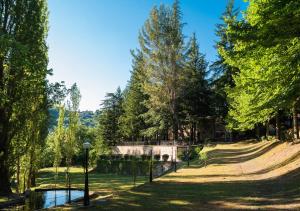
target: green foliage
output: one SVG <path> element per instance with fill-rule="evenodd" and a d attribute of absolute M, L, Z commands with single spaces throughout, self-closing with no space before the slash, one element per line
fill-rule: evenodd
<path fill-rule="evenodd" d="M 161 156 L 159 155 L 161 154 L 156 154 L 152 157 L 154 157 L 154 160 L 159 161 Z"/>
<path fill-rule="evenodd" d="M 46 128 L 48 115 L 47 82 L 46 77 L 49 72 L 47 69 L 48 61 L 46 40 L 48 28 L 47 18 L 48 20 L 47 2 L 43 0 L 39 1 L 20 1 L 9 0 L 1 2 L 0 7 L 0 38 L 0 144 L 0 172 L 1 176 L 0 185 L 0 194 L 8 194 L 11 192 L 10 185 L 10 181 L 15 173 L 19 183 L 20 177 L 24 175 L 25 179 L 24 183 L 28 186 L 34 185 L 33 178 L 39 166 L 39 159 L 41 148 L 44 143 L 47 132 Z M 17 191 L 19 191 L 20 183 L 17 187 Z"/>
<path fill-rule="evenodd" d="M 146 103 L 148 110 L 147 114 L 145 116 L 147 122 L 151 125 L 147 130 L 145 134 L 150 136 L 168 129 L 170 125 L 172 125 L 174 137 L 177 141 L 179 119 L 178 115 L 179 97 L 182 86 L 184 54 L 184 44 L 183 39 L 181 17 L 180 13 L 179 2 L 175 1 L 171 8 L 161 4 L 160 8 L 154 7 L 139 36 L 140 45 L 145 61 L 146 79 L 143 88 L 149 97 Z"/>
<path fill-rule="evenodd" d="M 104 142 L 109 146 L 113 146 L 122 141 L 122 138 L 120 129 L 119 120 L 121 116 L 123 113 L 123 109 L 122 105 L 123 101 L 123 96 L 122 92 L 120 88 L 118 88 L 115 93 L 107 93 L 106 98 L 103 102 L 102 105 L 103 106 L 100 113 L 98 117 L 98 126 L 96 130 L 98 141 L 104 143 Z"/>
<path fill-rule="evenodd" d="M 169 157 L 169 155 L 167 154 L 163 154 L 162 157 L 163 161 L 166 161 L 164 162 L 168 161 Z"/>
<path fill-rule="evenodd" d="M 105 173 L 123 175 L 129 175 L 133 176 L 133 180 L 137 176 L 147 176 L 148 174 L 149 162 L 147 161 L 143 161 L 139 160 L 135 159 L 127 160 L 98 160 L 97 163 L 96 171 L 99 173 Z"/>
<path fill-rule="evenodd" d="M 225 58 L 223 54 L 219 52 L 217 60 L 213 62 L 210 66 L 210 70 L 212 73 L 212 81 L 211 86 L 213 93 L 212 108 L 213 106 L 215 115 L 225 118 L 228 113 L 229 107 L 227 98 L 226 87 L 233 87 L 235 83 L 234 84 L 233 75 L 239 72 L 237 67 L 229 65 L 225 60 Z M 215 33 L 219 40 L 216 43 L 216 47 L 219 51 L 220 48 L 229 53 L 232 53 L 234 49 L 234 41 L 231 35 L 227 31 L 228 27 L 233 23 L 237 21 L 237 19 L 239 12 L 237 9 L 234 9 L 234 0 L 229 0 L 225 10 L 220 19 L 222 23 L 216 25 L 216 31 Z"/>
<path fill-rule="evenodd" d="M 234 76 L 235 87 L 227 89 L 231 107 L 228 118 L 229 128 L 241 130 L 252 129 L 257 125 L 267 121 L 283 110 L 289 110 L 299 97 L 299 81 L 300 77 L 299 66 L 299 53 L 300 45 L 299 36 L 294 32 L 299 30 L 298 17 L 300 11 L 293 8 L 299 8 L 299 1 L 284 1 L 274 0 L 270 1 L 254 0 L 250 4 L 246 12 L 245 20 L 231 23 L 225 32 L 234 38 L 234 51 L 228 51 L 223 47 L 218 48 L 220 53 L 225 59 L 225 63 L 237 68 L 241 71 Z M 291 19 L 291 23 L 287 22 Z M 289 27 L 285 26 L 289 23 Z"/>
<path fill-rule="evenodd" d="M 142 53 L 139 51 L 135 54 L 132 50 L 133 62 L 131 76 L 131 78 L 127 86 L 124 96 L 124 101 L 122 105 L 124 111 L 119 120 L 121 133 L 128 139 L 131 138 L 131 140 L 136 140 L 142 136 L 142 131 L 146 130 L 146 124 L 144 119 L 142 115 L 147 111 L 144 103 L 148 98 L 143 89 L 143 84 L 145 80 L 145 76 L 144 61 Z"/>
<path fill-rule="evenodd" d="M 197 158 L 198 158 L 199 154 L 202 149 L 202 148 L 198 146 L 196 147 L 191 147 L 183 149 L 183 148 L 178 149 L 177 154 L 178 159 L 180 159 L 182 161 L 193 160 Z"/>
<path fill-rule="evenodd" d="M 207 166 L 208 156 L 207 152 L 203 151 L 200 151 L 199 154 L 199 159 L 204 163 L 205 167 Z"/>

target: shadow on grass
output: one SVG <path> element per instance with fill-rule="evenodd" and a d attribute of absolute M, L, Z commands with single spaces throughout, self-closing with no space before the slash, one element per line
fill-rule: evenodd
<path fill-rule="evenodd" d="M 218 149 L 212 150 L 208 152 L 208 156 L 210 159 L 208 160 L 208 164 L 222 164 L 239 163 L 254 159 L 262 155 L 271 150 L 280 144 L 282 143 L 280 142 L 273 142 L 272 144 L 265 146 L 266 145 L 261 146 L 253 147 L 245 149 Z"/>
<path fill-rule="evenodd" d="M 273 179 L 257 181 L 220 182 L 202 184 L 198 183 L 159 182 L 155 182 L 152 184 L 146 184 L 125 192 L 121 193 L 113 199 L 109 201 L 108 205 L 97 207 L 97 209 L 120 210 L 188 210 L 211 209 L 219 209 L 234 208 L 232 207 L 228 207 L 228 203 L 234 204 L 237 207 L 246 206 L 249 208 L 260 208 L 266 205 L 270 205 L 274 207 L 278 205 L 288 206 L 296 203 L 300 203 L 300 189 L 298 186 L 300 180 L 299 168 L 294 171 Z"/>
<path fill-rule="evenodd" d="M 89 187 L 91 191 L 99 191 L 105 193 L 110 192 L 114 192 L 118 191 L 127 190 L 134 187 L 133 177 L 127 176 L 123 176 L 112 174 L 102 174 L 94 172 L 89 172 Z M 55 172 L 42 172 L 38 174 L 37 183 L 37 188 L 55 188 Z M 71 187 L 83 189 L 84 187 L 84 174 L 76 172 L 70 173 L 71 183 Z M 57 182 L 57 187 L 66 187 L 66 178 L 65 173 L 59 171 Z M 146 181 L 147 177 L 137 177 L 136 181 L 136 185 L 142 184 Z"/>

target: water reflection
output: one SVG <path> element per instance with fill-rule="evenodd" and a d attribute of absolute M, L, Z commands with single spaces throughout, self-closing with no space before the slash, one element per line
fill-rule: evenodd
<path fill-rule="evenodd" d="M 44 208 L 48 208 L 65 204 L 69 202 L 69 199 L 73 200 L 84 196 L 84 192 L 80 190 L 71 190 L 69 196 L 69 191 L 67 190 L 49 190 L 47 191 L 40 191 L 32 192 L 29 197 L 25 202 L 25 205 L 14 208 L 12 209 L 19 210 L 25 210 L 23 211 L 35 210 Z"/>

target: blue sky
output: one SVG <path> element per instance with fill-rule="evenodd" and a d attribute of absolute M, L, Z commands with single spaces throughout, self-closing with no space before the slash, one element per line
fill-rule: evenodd
<path fill-rule="evenodd" d="M 98 109 L 101 102 L 107 92 L 114 92 L 119 85 L 123 89 L 130 77 L 131 62 L 130 49 L 134 49 L 138 47 L 138 33 L 148 16 L 152 7 L 161 3 L 172 4 L 173 0 L 49 0 L 49 25 L 50 27 L 48 39 L 49 53 L 49 68 L 53 68 L 54 72 L 53 76 L 49 77 L 49 81 L 65 81 L 67 86 L 76 82 L 80 89 L 82 96 L 80 107 L 81 110 L 94 110 Z M 206 54 L 207 61 L 213 61 L 217 51 L 213 48 L 216 38 L 214 34 L 215 24 L 219 23 L 219 18 L 227 4 L 227 0 L 181 0 L 180 2 L 183 18 L 185 24 L 184 33 L 186 37 L 190 36 L 195 31 L 199 42 L 201 52 Z M 246 9 L 246 3 L 242 0 L 236 0 L 235 4 L 242 9 Z"/>

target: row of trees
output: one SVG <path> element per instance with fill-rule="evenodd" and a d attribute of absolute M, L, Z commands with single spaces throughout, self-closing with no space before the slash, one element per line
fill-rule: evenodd
<path fill-rule="evenodd" d="M 300 79 L 300 22 L 299 18 L 300 10 L 300 2 L 296 0 L 287 1 L 273 0 L 268 1 L 258 0 L 251 0 L 249 6 L 245 12 L 245 17 L 240 20 L 229 21 L 226 31 L 231 41 L 231 49 L 229 50 L 224 46 L 219 46 L 219 53 L 223 57 L 226 64 L 236 69 L 233 79 L 234 86 L 227 88 L 226 92 L 229 97 L 230 109 L 228 117 L 228 127 L 238 130 L 248 130 L 265 125 L 267 136 L 269 132 L 269 123 L 272 119 L 276 119 L 277 139 L 281 138 L 280 124 L 282 117 L 292 115 L 294 128 L 294 138 L 299 138 L 297 114 L 300 92 L 299 93 Z"/>
<path fill-rule="evenodd" d="M 36 169 L 35 162 L 41 150 L 41 145 L 47 134 L 47 110 L 50 103 L 47 96 L 47 92 L 51 90 L 45 76 L 50 72 L 47 69 L 48 60 L 47 53 L 46 38 L 48 29 L 47 22 L 47 6 L 46 1 L 6 0 L 1 0 L 0 3 L 0 173 L 1 177 L 0 182 L 0 194 L 7 194 L 11 192 L 10 185 L 10 179 L 12 175 L 17 174 L 17 178 L 20 179 L 21 167 L 26 174 L 28 178 L 26 182 L 29 187 L 31 185 Z"/>
<path fill-rule="evenodd" d="M 222 57 L 209 68 L 204 54 L 200 52 L 195 33 L 186 41 L 182 31 L 183 27 L 179 5 L 179 1 L 175 1 L 172 6 L 162 6 L 153 8 L 148 19 L 140 31 L 139 36 L 139 49 L 131 51 L 133 59 L 131 77 L 126 88 L 123 92 L 119 89 L 114 93 L 108 93 L 103 103 L 99 120 L 101 127 L 100 131 L 102 139 L 113 145 L 122 140 L 133 140 L 158 139 L 189 140 L 193 142 L 200 139 L 199 135 L 204 129 L 205 125 L 210 119 L 223 118 L 227 113 L 225 86 L 232 83 L 232 74 L 234 70 L 227 65 Z M 238 12 L 233 9 L 234 2 L 230 1 L 226 11 L 222 16 L 223 23 L 217 26 L 216 32 L 220 39 L 218 44 L 230 48 L 230 42 L 226 34 L 227 21 L 236 19 Z M 209 69 L 214 71 L 214 77 L 208 77 Z"/>
<path fill-rule="evenodd" d="M 251 0 L 247 9 L 239 19 L 240 11 L 234 8 L 234 1 L 230 0 L 221 18 L 221 23 L 216 25 L 216 35 L 218 39 L 216 46 L 218 53 L 217 59 L 209 67 L 204 55 L 200 52 L 195 33 L 187 42 L 182 32 L 183 25 L 178 0 L 171 7 L 163 5 L 153 8 L 148 19 L 140 31 L 139 36 L 140 47 L 132 53 L 133 60 L 131 77 L 126 88 L 123 92 L 119 89 L 114 93 L 110 93 L 104 101 L 99 120 L 101 124 L 100 137 L 112 146 L 122 140 L 166 139 L 196 141 L 204 139 L 198 135 L 205 132 L 205 126 L 214 127 L 214 121 L 223 122 L 228 131 L 249 131 L 254 135 L 254 128 L 257 132 L 264 127 L 265 135 L 269 136 L 270 123 L 275 126 L 277 139 L 282 138 L 281 127 L 281 120 L 293 118 L 294 138 L 299 138 L 297 111 L 297 107 L 299 103 L 299 18 L 299 2 L 295 0 L 287 1 L 273 0 L 269 1 L 257 0 Z"/>
<path fill-rule="evenodd" d="M 0 182 L 0 195 L 8 195 L 12 192 L 11 186 L 14 182 L 17 194 L 35 185 L 35 180 L 38 169 L 52 158 L 53 166 L 59 166 L 62 155 L 65 158 L 67 166 L 71 166 L 72 158 L 76 152 L 77 140 L 77 134 L 87 137 L 90 133 L 83 129 L 79 131 L 79 121 L 78 110 L 80 99 L 80 95 L 79 90 L 75 83 L 69 91 L 65 87 L 63 83 L 48 83 L 46 76 L 53 73 L 48 68 L 48 48 L 46 44 L 46 40 L 48 29 L 48 13 L 46 0 L 31 1 L 27 0 L 0 0 L 0 173 L 1 177 Z M 64 107 L 60 106 L 61 116 L 57 127 L 48 136 L 50 130 L 49 125 L 50 120 L 49 109 L 61 104 L 67 99 L 66 120 L 64 117 Z M 62 145 L 69 145 L 62 150 Z"/>

